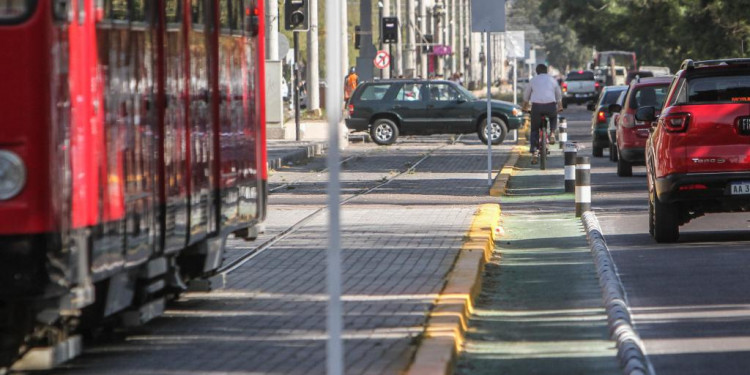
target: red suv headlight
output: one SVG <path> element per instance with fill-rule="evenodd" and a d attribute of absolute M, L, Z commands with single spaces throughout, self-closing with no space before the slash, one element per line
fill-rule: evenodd
<path fill-rule="evenodd" d="M 660 119 L 660 122 L 662 122 L 666 130 L 670 132 L 682 132 L 686 130 L 689 123 L 691 117 L 690 113 L 676 113 L 667 115 Z"/>

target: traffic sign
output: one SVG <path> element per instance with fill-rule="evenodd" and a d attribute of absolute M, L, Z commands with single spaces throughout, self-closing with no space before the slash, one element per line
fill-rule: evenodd
<path fill-rule="evenodd" d="M 390 64 L 390 56 L 387 51 L 381 50 L 379 51 L 378 51 L 373 61 L 375 67 L 379 69 L 383 69 L 387 68 Z"/>

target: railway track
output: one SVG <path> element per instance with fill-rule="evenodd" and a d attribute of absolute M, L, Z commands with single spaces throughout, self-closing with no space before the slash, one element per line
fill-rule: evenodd
<path fill-rule="evenodd" d="M 220 268 L 216 273 L 220 275 L 227 275 L 248 262 L 275 244 L 293 234 L 309 222 L 327 211 L 327 206 L 320 206 L 311 213 L 284 230 L 274 235 L 256 247 L 248 251 Z M 353 200 L 368 194 L 385 186 L 402 176 L 411 173 L 422 163 L 429 158 L 436 152 L 448 146 L 453 145 L 460 141 L 463 136 L 459 135 L 445 144 L 430 149 L 422 156 L 418 160 L 399 172 L 385 178 L 375 186 L 364 188 L 356 192 L 341 200 L 338 204 L 343 205 Z M 299 181 L 279 185 L 269 190 L 269 193 L 273 193 L 301 182 Z M 340 161 L 341 165 L 362 155 L 352 155 Z M 321 171 L 326 172 L 327 168 Z"/>

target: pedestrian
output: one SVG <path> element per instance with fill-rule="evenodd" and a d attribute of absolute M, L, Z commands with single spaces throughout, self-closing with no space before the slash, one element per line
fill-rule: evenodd
<path fill-rule="evenodd" d="M 344 101 L 347 102 L 358 85 L 358 76 L 356 73 L 355 67 L 351 67 L 349 74 L 345 77 L 344 88 Z"/>

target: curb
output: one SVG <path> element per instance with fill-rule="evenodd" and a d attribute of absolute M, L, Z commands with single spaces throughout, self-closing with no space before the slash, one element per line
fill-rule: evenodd
<path fill-rule="evenodd" d="M 292 164 L 300 163 L 325 153 L 328 147 L 327 142 L 316 142 L 303 146 L 302 146 L 292 152 L 276 157 L 269 156 L 267 163 L 267 168 L 277 170 L 283 167 Z"/>
<path fill-rule="evenodd" d="M 516 165 L 519 159 L 520 155 L 525 148 L 521 146 L 515 146 L 513 149 L 511 154 L 503 167 L 497 175 L 489 191 L 489 195 L 495 197 L 501 196 L 505 194 L 509 180 L 515 173 L 516 169 Z"/>
<path fill-rule="evenodd" d="M 481 289 L 481 278 L 485 265 L 489 260 L 494 249 L 495 235 L 501 213 L 499 204 L 483 204 L 478 209 L 466 237 L 467 237 L 449 274 L 444 287 L 438 297 L 434 308 L 430 313 L 425 327 L 424 336 L 406 373 L 412 375 L 425 375 L 450 374 L 458 352 L 463 342 L 469 316 L 473 310 L 473 302 Z"/>
<path fill-rule="evenodd" d="M 646 355 L 642 340 L 634 329 L 626 295 L 616 267 L 610 253 L 600 227 L 597 217 L 593 211 L 585 211 L 581 219 L 584 226 L 597 272 L 606 311 L 611 338 L 616 341 L 618 359 L 624 374 L 629 375 L 654 375 L 655 373 L 651 364 Z"/>

